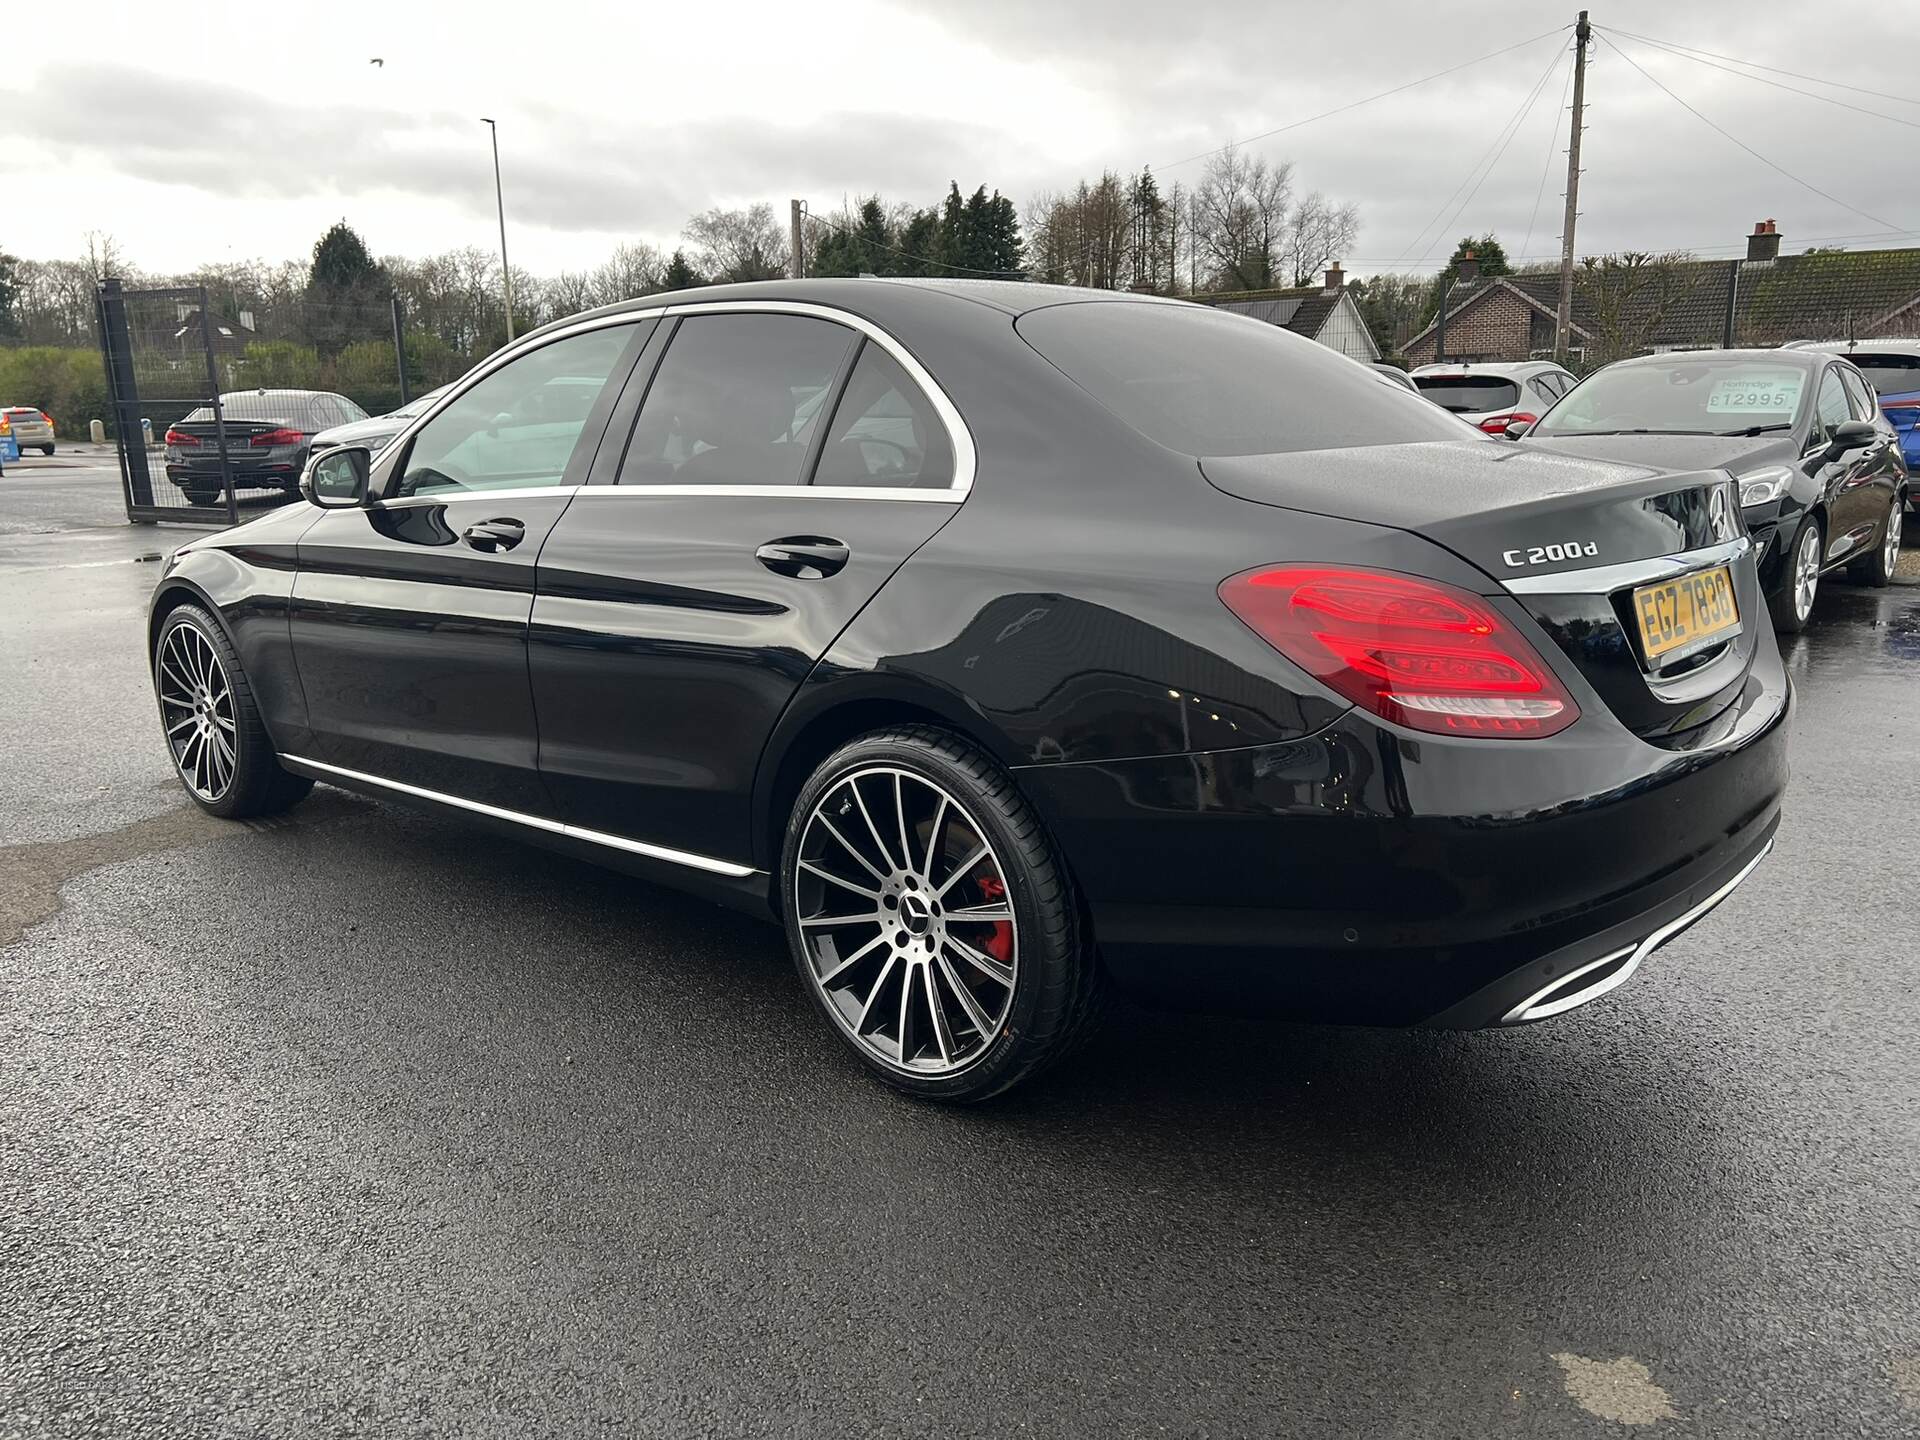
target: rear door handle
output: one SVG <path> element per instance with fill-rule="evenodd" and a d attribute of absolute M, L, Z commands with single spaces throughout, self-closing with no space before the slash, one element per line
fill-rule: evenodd
<path fill-rule="evenodd" d="M 475 523 L 461 533 L 462 540 L 471 548 L 484 552 L 493 553 L 512 549 L 524 539 L 526 531 L 524 523 L 512 518 L 498 518 Z"/>
<path fill-rule="evenodd" d="M 761 564 L 773 572 L 795 578 L 818 579 L 834 575 L 848 563 L 851 554 L 846 544 L 834 539 L 815 536 L 795 536 L 768 542 L 756 549 L 755 557 Z"/>

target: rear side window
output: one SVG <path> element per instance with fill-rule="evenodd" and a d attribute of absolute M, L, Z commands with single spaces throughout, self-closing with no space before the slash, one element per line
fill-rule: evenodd
<path fill-rule="evenodd" d="M 1383 382 L 1369 370 L 1325 347 L 1257 320 L 1191 305 L 1097 301 L 1056 305 L 1026 314 L 1017 329 L 1033 348 L 1135 430 L 1163 447 L 1194 456 L 1242 455 L 1461 439 L 1468 431 L 1411 392 Z"/>
<path fill-rule="evenodd" d="M 1920 355 L 1855 353 L 1848 357 L 1857 369 L 1862 372 L 1880 395 L 1892 395 L 1920 391 Z"/>
<path fill-rule="evenodd" d="M 954 460 L 946 432 L 930 402 L 895 359 L 875 343 L 864 346 L 836 408 L 813 482 L 819 486 L 946 488 L 953 482 Z"/>
<path fill-rule="evenodd" d="M 1520 388 L 1516 382 L 1496 376 L 1416 376 L 1414 381 L 1426 398 L 1445 409 L 1458 414 L 1511 410 L 1520 399 Z"/>
<path fill-rule="evenodd" d="M 732 486 L 799 485 L 817 428 L 828 422 L 823 412 L 857 334 L 844 326 L 808 317 L 772 314 L 717 314 L 683 318 L 649 388 L 618 476 L 621 484 Z"/>

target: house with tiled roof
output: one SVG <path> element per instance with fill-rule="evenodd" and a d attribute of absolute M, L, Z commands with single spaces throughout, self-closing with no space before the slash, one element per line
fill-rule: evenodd
<path fill-rule="evenodd" d="M 1569 346 L 1574 360 L 1590 366 L 1629 355 L 1676 349 L 1778 345 L 1794 340 L 1859 339 L 1920 335 L 1920 249 L 1822 251 L 1798 255 L 1781 255 L 1781 236 L 1773 220 L 1757 223 L 1741 260 L 1701 260 L 1654 257 L 1584 261 L 1575 272 Z M 1468 265 L 1448 294 L 1444 327 L 1438 318 L 1401 347 L 1409 364 L 1430 363 L 1440 350 L 1447 361 L 1520 360 L 1552 356 L 1559 285 L 1557 269 L 1542 269 L 1483 279 Z"/>
<path fill-rule="evenodd" d="M 1343 269 L 1337 265 L 1326 271 L 1323 286 L 1222 293 L 1193 297 L 1218 308 L 1250 316 L 1329 346 L 1359 361 L 1379 360 L 1379 350 L 1356 303 L 1346 289 Z"/>

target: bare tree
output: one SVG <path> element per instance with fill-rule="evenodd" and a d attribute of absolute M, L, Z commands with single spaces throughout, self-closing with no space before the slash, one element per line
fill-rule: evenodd
<path fill-rule="evenodd" d="M 1708 267 L 1687 263 L 1693 258 L 1684 252 L 1652 253 L 1632 251 L 1585 258 L 1575 276 L 1576 303 L 1593 338 L 1585 361 L 1591 366 L 1631 356 L 1645 349 L 1667 315 L 1702 282 Z"/>
<path fill-rule="evenodd" d="M 1210 287 L 1217 290 L 1249 290 L 1273 287 L 1288 226 L 1292 171 L 1290 161 L 1271 165 L 1262 157 L 1249 157 L 1230 144 L 1211 160 L 1196 194 L 1196 238 Z"/>
<path fill-rule="evenodd" d="M 762 202 L 745 209 L 714 208 L 689 219 L 683 234 L 696 252 L 699 268 L 716 283 L 782 278 L 788 273 L 789 246 L 783 227 L 775 222 L 771 204 Z"/>
<path fill-rule="evenodd" d="M 1295 286 L 1311 284 L 1329 263 L 1348 253 L 1357 240 L 1359 229 L 1359 209 L 1354 203 L 1338 204 L 1327 201 L 1322 192 L 1314 191 L 1294 208 L 1285 247 L 1285 258 Z"/>

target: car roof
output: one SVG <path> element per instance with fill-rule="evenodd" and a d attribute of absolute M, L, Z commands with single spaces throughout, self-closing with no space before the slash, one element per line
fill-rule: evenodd
<path fill-rule="evenodd" d="M 1827 354 L 1808 350 L 1768 347 L 1738 347 L 1728 348 L 1675 350 L 1653 354 L 1628 357 L 1615 362 L 1614 366 L 1648 366 L 1691 361 L 1737 359 L 1778 364 L 1784 360 L 1809 370 L 1833 358 Z"/>
<path fill-rule="evenodd" d="M 1548 361 L 1505 362 L 1500 361 L 1470 362 L 1436 362 L 1417 367 L 1409 373 L 1415 377 L 1446 375 L 1468 375 L 1479 374 L 1508 379 L 1525 379 L 1541 373 L 1557 373 L 1565 371 L 1565 367 L 1557 363 Z"/>
<path fill-rule="evenodd" d="M 818 304 L 861 314 L 882 310 L 914 308 L 927 303 L 964 303 L 988 307 L 1016 317 L 1041 308 L 1088 301 L 1168 305 L 1199 310 L 1211 309 L 1188 301 L 1132 292 L 1003 280 L 918 277 L 865 277 L 759 281 L 717 285 L 659 293 L 619 302 L 549 322 L 521 339 L 573 326 L 585 320 L 628 313 L 639 315 L 671 305 L 762 301 Z"/>
<path fill-rule="evenodd" d="M 1857 341 L 1801 341 L 1791 342 L 1782 348 L 1827 354 L 1882 353 L 1901 354 L 1920 357 L 1920 338 L 1895 338 Z"/>

